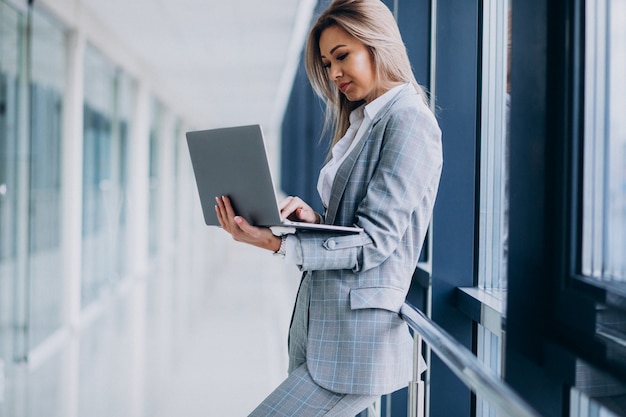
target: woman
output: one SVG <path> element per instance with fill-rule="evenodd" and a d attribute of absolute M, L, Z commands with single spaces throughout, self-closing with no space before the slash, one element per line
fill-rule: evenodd
<path fill-rule="evenodd" d="M 289 332 L 289 377 L 250 415 L 257 416 L 352 416 L 366 408 L 380 396 L 406 386 L 412 375 L 412 340 L 407 327 L 398 314 L 407 294 L 431 216 L 442 167 L 440 131 L 422 90 L 414 78 L 403 42 L 392 14 L 379 0 L 335 0 L 319 17 L 311 29 L 306 46 L 306 70 L 312 85 L 327 104 L 327 125 L 334 126 L 334 136 L 327 164 L 321 169 L 318 188 L 325 210 L 322 216 L 299 198 L 290 196 L 280 204 L 282 218 L 294 215 L 302 221 L 362 227 L 364 232 L 354 235 L 331 235 L 327 233 L 307 232 L 277 237 L 268 229 L 254 227 L 234 213 L 227 197 L 217 197 L 216 211 L 222 227 L 236 240 L 270 250 L 297 264 L 304 272 Z"/>

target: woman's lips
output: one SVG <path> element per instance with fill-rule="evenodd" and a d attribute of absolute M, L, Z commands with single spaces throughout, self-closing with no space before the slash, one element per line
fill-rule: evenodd
<path fill-rule="evenodd" d="M 344 93 L 350 84 L 350 82 L 339 83 L 338 87 L 342 93 Z"/>

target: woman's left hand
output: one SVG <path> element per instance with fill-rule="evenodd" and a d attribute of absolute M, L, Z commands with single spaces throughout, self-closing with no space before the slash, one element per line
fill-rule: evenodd
<path fill-rule="evenodd" d="M 228 197 L 223 196 L 221 197 L 216 197 L 216 204 L 215 208 L 218 220 L 222 228 L 232 236 L 235 241 L 246 243 L 275 252 L 280 248 L 281 239 L 273 234 L 269 228 L 263 227 L 255 227 L 250 224 L 242 217 L 235 214 L 230 201 Z"/>
<path fill-rule="evenodd" d="M 321 220 L 318 214 L 306 203 L 298 197 L 289 196 L 282 200 L 279 205 L 282 220 L 289 218 L 299 221 L 309 223 L 320 223 Z M 295 219 L 289 216 L 295 215 Z"/>

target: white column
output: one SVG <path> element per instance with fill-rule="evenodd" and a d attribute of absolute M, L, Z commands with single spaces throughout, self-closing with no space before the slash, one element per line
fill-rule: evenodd
<path fill-rule="evenodd" d="M 84 58 L 86 41 L 82 31 L 79 27 L 67 35 L 67 74 L 64 100 L 61 185 L 62 183 L 62 249 L 63 269 L 68 297 L 66 311 L 70 332 L 70 339 L 66 388 L 66 415 L 72 417 L 78 416 L 79 408 L 79 397 L 80 351 L 78 335 L 81 311 L 82 218 L 83 160 L 83 116 L 84 82 Z"/>
<path fill-rule="evenodd" d="M 129 157 L 129 213 L 128 218 L 130 263 L 131 275 L 135 277 L 144 277 L 148 267 L 148 211 L 149 189 L 149 145 L 150 123 L 150 90 L 144 81 L 138 81 L 137 94 L 130 142 Z"/>
<path fill-rule="evenodd" d="M 174 253 L 175 247 L 173 239 L 175 194 L 174 193 L 174 150 L 173 146 L 175 118 L 170 109 L 164 106 L 161 113 L 161 118 L 158 148 L 158 194 L 157 203 L 159 207 L 158 211 L 158 249 L 159 255 L 154 259 L 150 270 L 156 272 L 156 280 L 151 283 L 151 289 L 152 302 L 158 306 L 156 313 L 160 324 L 159 330 L 152 340 L 158 344 L 158 362 L 162 364 L 157 374 L 161 381 L 167 380 L 173 371 L 172 360 L 173 347 L 179 342 L 172 336 L 173 324 L 175 319 L 171 301 L 175 290 L 173 286 L 182 281 L 173 276 Z M 159 392 L 167 385 L 161 382 L 158 386 Z"/>
<path fill-rule="evenodd" d="M 159 194 L 160 216 L 159 220 L 160 224 L 158 237 L 160 244 L 160 250 L 168 256 L 173 249 L 173 242 L 172 242 L 174 223 L 174 206 L 175 202 L 174 177 L 174 136 L 175 118 L 169 109 L 164 108 L 162 118 L 159 148 L 158 152 L 159 158 Z"/>
<path fill-rule="evenodd" d="M 68 58 L 66 90 L 64 96 L 64 107 L 62 157 L 62 195 L 63 207 L 62 228 L 64 274 L 66 278 L 67 292 L 69 297 L 67 305 L 70 325 L 75 328 L 78 324 L 81 307 L 81 280 L 82 220 L 83 140 L 83 90 L 85 39 L 81 32 L 77 30 L 68 35 Z"/>
<path fill-rule="evenodd" d="M 132 329 L 133 340 L 132 349 L 129 353 L 132 358 L 133 367 L 130 371 L 131 386 L 133 391 L 131 395 L 132 401 L 130 416 L 140 416 L 144 414 L 146 328 L 146 301 L 147 283 L 146 278 L 149 266 L 148 243 L 149 161 L 149 143 L 151 108 L 150 89 L 145 81 L 139 80 L 136 91 L 136 97 L 129 149 L 129 208 L 128 213 L 129 243 L 128 241 L 130 277 L 133 281 L 132 300 L 132 309 L 129 319 Z"/>

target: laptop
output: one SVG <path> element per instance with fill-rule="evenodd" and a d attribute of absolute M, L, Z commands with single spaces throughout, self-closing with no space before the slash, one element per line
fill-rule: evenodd
<path fill-rule="evenodd" d="M 268 159 L 261 125 L 251 125 L 187 132 L 186 137 L 205 222 L 208 226 L 220 226 L 215 212 L 216 196 L 229 196 L 236 214 L 243 217 L 250 223 L 256 226 L 270 227 L 274 234 L 278 235 L 300 231 L 324 231 L 342 234 L 359 233 L 364 229 L 356 227 L 316 224 L 286 220 L 282 221 Z"/>

